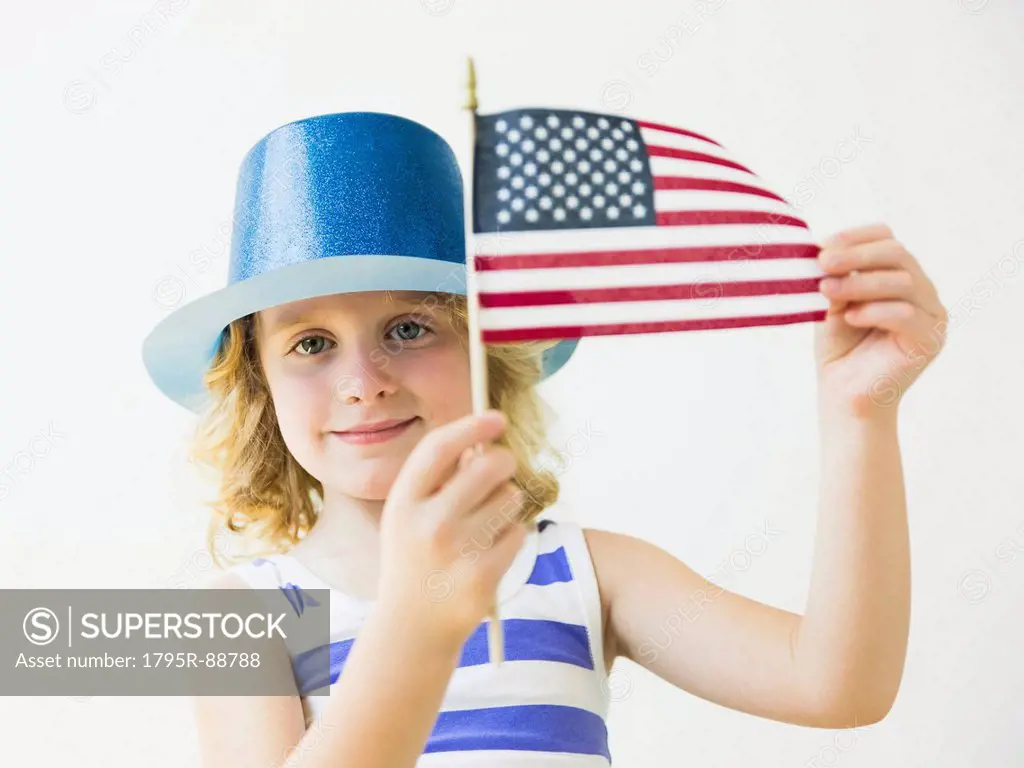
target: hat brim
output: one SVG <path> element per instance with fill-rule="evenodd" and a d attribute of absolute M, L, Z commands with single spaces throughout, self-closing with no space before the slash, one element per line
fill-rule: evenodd
<path fill-rule="evenodd" d="M 271 273 L 244 280 L 187 303 L 160 321 L 144 340 L 142 351 L 144 366 L 158 389 L 171 399 L 195 413 L 201 412 L 209 398 L 202 379 L 217 350 L 223 329 L 233 321 L 252 313 L 290 302 L 326 295 L 367 291 L 417 291 L 465 294 L 465 268 L 462 264 L 408 256 L 407 255 L 349 255 L 315 259 L 276 269 Z M 579 339 L 562 340 L 544 353 L 542 378 L 548 378 L 565 365 L 575 350 Z"/>

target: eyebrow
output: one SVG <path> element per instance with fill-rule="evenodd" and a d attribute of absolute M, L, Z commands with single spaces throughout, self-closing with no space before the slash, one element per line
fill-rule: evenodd
<path fill-rule="evenodd" d="M 276 334 L 295 326 L 306 323 L 313 323 L 322 319 L 326 312 L 296 308 L 288 308 L 282 310 L 273 321 L 266 323 L 268 333 Z M 408 305 L 421 305 L 425 297 L 421 292 L 411 291 L 388 291 L 393 303 L 400 303 Z"/>

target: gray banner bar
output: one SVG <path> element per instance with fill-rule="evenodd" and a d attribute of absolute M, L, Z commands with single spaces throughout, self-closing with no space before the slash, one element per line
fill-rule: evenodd
<path fill-rule="evenodd" d="M 10 696 L 179 695 L 330 695 L 330 597 L 327 589 L 187 589 L 95 589 L 0 589 L 0 693 Z"/>

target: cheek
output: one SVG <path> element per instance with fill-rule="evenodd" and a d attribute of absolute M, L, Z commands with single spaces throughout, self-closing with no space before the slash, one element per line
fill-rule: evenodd
<path fill-rule="evenodd" d="M 279 373 L 268 378 L 271 390 L 278 422 L 282 435 L 289 447 L 310 439 L 311 431 L 317 429 L 329 412 L 331 391 L 323 375 L 310 375 L 296 376 Z"/>
<path fill-rule="evenodd" d="M 405 382 L 415 393 L 423 408 L 425 418 L 430 425 L 436 426 L 464 416 L 472 411 L 472 396 L 468 352 L 454 343 L 426 359 L 411 366 L 405 373 Z"/>

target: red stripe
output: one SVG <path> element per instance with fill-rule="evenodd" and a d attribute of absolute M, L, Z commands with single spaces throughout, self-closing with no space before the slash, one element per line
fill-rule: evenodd
<path fill-rule="evenodd" d="M 655 190 L 675 190 L 684 189 L 747 193 L 767 197 L 786 203 L 785 199 L 773 192 L 760 188 L 740 183 L 720 180 L 683 177 L 655 176 L 653 180 Z"/>
<path fill-rule="evenodd" d="M 654 333 L 781 325 L 824 320 L 827 310 L 814 310 L 796 313 L 751 317 L 719 318 L 580 326 L 560 326 L 544 328 L 533 328 L 498 330 L 484 330 L 481 335 L 484 343 L 503 343 L 581 338 L 589 336 L 601 336 Z"/>
<path fill-rule="evenodd" d="M 778 213 L 751 211 L 658 211 L 656 215 L 656 224 L 660 226 L 678 226 L 728 224 L 751 224 L 766 223 L 778 225 L 793 225 L 808 228 L 807 223 L 798 218 Z"/>
<path fill-rule="evenodd" d="M 753 171 L 738 163 L 719 157 L 696 151 L 652 145 L 647 145 L 647 152 L 649 156 L 657 156 L 711 163 L 744 171 L 753 175 Z"/>
<path fill-rule="evenodd" d="M 742 245 L 664 248 L 527 254 L 503 256 L 479 255 L 475 257 L 475 270 L 482 271 L 508 269 L 535 269 L 615 266 L 673 263 L 710 262 L 737 260 L 807 258 L 817 258 L 821 247 L 811 244 L 750 244 Z"/>
<path fill-rule="evenodd" d="M 685 284 L 585 289 L 478 293 L 481 308 L 528 307 L 634 301 L 684 300 L 698 299 L 713 300 L 724 298 L 811 293 L 817 292 L 821 278 L 794 279 L 729 282 L 709 282 Z"/>
<path fill-rule="evenodd" d="M 708 142 L 717 146 L 721 146 L 719 143 L 710 138 L 697 133 L 676 127 L 654 122 L 635 120 L 636 124 L 643 128 L 648 128 L 686 136 L 699 139 Z"/>

